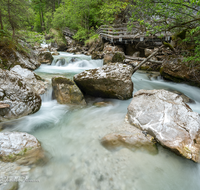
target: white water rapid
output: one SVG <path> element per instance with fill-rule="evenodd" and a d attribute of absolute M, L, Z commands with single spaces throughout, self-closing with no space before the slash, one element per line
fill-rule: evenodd
<path fill-rule="evenodd" d="M 139 151 L 133 152 L 125 148 L 115 152 L 110 152 L 102 146 L 99 141 L 103 136 L 111 132 L 120 130 L 116 127 L 122 123 L 127 112 L 127 108 L 131 100 L 124 101 L 111 99 L 112 104 L 106 107 L 97 108 L 91 104 L 84 108 L 80 109 L 74 109 L 67 105 L 61 105 L 51 98 L 52 92 L 50 88 L 47 93 L 43 96 L 43 102 L 40 111 L 32 115 L 17 120 L 13 126 L 5 129 L 4 131 L 20 131 L 27 132 L 33 135 L 38 139 L 49 156 L 47 164 L 32 169 L 28 179 L 37 180 L 40 182 L 20 183 L 20 190 L 196 190 L 200 189 L 200 165 L 176 155 L 170 151 L 159 146 L 159 154 L 153 155 Z M 60 52 L 60 55 L 55 57 L 52 65 L 43 65 L 35 72 L 42 77 L 49 79 L 56 75 L 60 75 L 72 78 L 74 74 L 79 73 L 86 69 L 96 68 L 102 65 L 102 60 L 91 60 L 91 57 L 83 55 L 76 55 Z M 141 89 L 163 89 L 180 91 L 196 102 L 188 105 L 195 111 L 200 113 L 200 89 L 192 86 L 163 81 L 160 77 L 156 78 L 138 70 L 132 77 L 134 84 L 134 93 Z"/>

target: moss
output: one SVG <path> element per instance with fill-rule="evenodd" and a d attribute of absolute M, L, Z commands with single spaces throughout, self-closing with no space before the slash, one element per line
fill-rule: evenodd
<path fill-rule="evenodd" d="M 19 79 L 18 81 L 18 86 L 23 87 L 23 85 L 21 81 Z"/>
<path fill-rule="evenodd" d="M 160 73 L 162 76 L 164 68 L 165 67 L 161 67 L 160 69 Z"/>
<path fill-rule="evenodd" d="M 175 51 L 173 47 L 170 43 L 164 42 L 163 43 L 165 47 L 169 47 L 171 51 L 172 50 L 174 53 Z"/>
<path fill-rule="evenodd" d="M 112 62 L 123 62 L 124 58 L 125 60 L 125 55 L 121 52 L 115 52 L 115 53 L 112 59 Z"/>
<path fill-rule="evenodd" d="M 59 77 L 57 77 L 53 79 L 57 84 L 65 84 L 74 85 L 74 82 L 71 80 L 67 78 Z"/>
<path fill-rule="evenodd" d="M 43 79 L 38 75 L 34 73 L 35 78 L 38 80 L 44 81 L 44 79 Z"/>

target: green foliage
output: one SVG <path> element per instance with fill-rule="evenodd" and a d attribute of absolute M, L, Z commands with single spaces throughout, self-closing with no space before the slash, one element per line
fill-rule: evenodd
<path fill-rule="evenodd" d="M 40 44 L 45 41 L 44 37 L 45 36 L 41 34 L 33 31 L 23 30 L 21 30 L 17 32 L 18 36 L 18 37 L 22 38 L 24 40 L 28 43 L 32 45 L 33 46 L 36 44 L 34 43 Z"/>
<path fill-rule="evenodd" d="M 200 52 L 199 54 L 200 46 L 200 34 L 199 30 L 200 24 L 200 1 L 196 0 L 189 1 L 181 0 L 156 0 L 158 1 L 150 0 L 133 0 L 130 6 L 131 8 L 131 12 L 132 16 L 129 23 L 130 27 L 129 28 L 133 27 L 133 22 L 136 21 L 140 23 L 141 28 L 143 28 L 143 32 L 146 32 L 147 35 L 156 34 L 160 32 L 164 32 L 169 31 L 175 34 L 174 40 L 176 41 L 176 46 L 182 53 L 186 58 L 187 61 L 192 61 L 200 64 Z"/>
<path fill-rule="evenodd" d="M 92 35 L 89 39 L 85 41 L 85 45 L 88 45 L 91 46 L 89 45 L 97 41 L 98 39 L 99 41 L 99 35 L 97 34 L 93 34 L 95 35 Z"/>

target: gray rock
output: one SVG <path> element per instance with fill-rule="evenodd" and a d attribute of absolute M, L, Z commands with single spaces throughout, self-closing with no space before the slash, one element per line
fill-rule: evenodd
<path fill-rule="evenodd" d="M 128 117 L 129 123 L 135 126 L 144 131 L 146 131 L 154 137 L 159 144 L 170 149 L 176 153 L 188 159 L 198 162 L 199 161 L 200 143 L 200 115 L 192 111 L 190 107 L 186 104 L 184 102 L 181 96 L 165 90 L 141 90 L 135 93 L 132 101 L 128 108 Z"/>
<path fill-rule="evenodd" d="M 79 88 L 76 85 L 73 81 L 67 78 L 63 77 L 55 77 L 51 79 L 53 80 L 52 81 L 53 91 L 55 97 L 59 103 L 64 104 L 84 105 L 86 105 L 86 103 L 83 95 Z"/>
<path fill-rule="evenodd" d="M 47 89 L 48 83 L 47 81 L 37 80 L 36 78 L 36 74 L 34 72 L 27 69 L 22 68 L 20 67 L 22 66 L 18 65 L 14 67 L 10 70 L 16 72 L 17 74 L 21 76 L 28 86 L 30 86 L 36 93 L 40 95 L 45 93 Z"/>
<path fill-rule="evenodd" d="M 35 163 L 40 160 L 44 158 L 44 154 L 42 150 L 41 146 L 37 139 L 33 136 L 29 134 L 20 132 L 3 132 L 5 133 L 0 133 L 0 159 L 5 162 L 10 162 L 17 161 L 18 164 L 29 165 Z"/>
<path fill-rule="evenodd" d="M 132 97 L 133 88 L 133 84 L 131 78 L 133 71 L 133 70 L 132 66 L 119 63 L 114 63 L 116 64 L 103 65 L 105 66 L 99 68 L 88 70 L 74 76 L 74 80 L 78 86 L 84 94 L 89 95 L 96 97 L 111 98 L 122 99 L 120 100 L 128 99 Z"/>
<path fill-rule="evenodd" d="M 8 111 L 7 111 L 4 116 L 0 115 L 0 121 L 5 121 L 10 119 L 14 119 L 33 113 L 37 112 L 40 108 L 41 104 L 41 99 L 39 95 L 35 93 L 35 92 L 30 86 L 26 84 L 25 80 L 19 75 L 16 72 L 3 70 L 0 69 L 0 104 L 7 104 L 10 106 Z"/>

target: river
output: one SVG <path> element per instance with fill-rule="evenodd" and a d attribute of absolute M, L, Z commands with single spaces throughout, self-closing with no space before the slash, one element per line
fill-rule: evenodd
<path fill-rule="evenodd" d="M 51 88 L 42 97 L 43 102 L 40 111 L 32 115 L 17 120 L 14 127 L 5 129 L 4 131 L 21 131 L 29 133 L 35 136 L 41 143 L 48 155 L 49 160 L 45 165 L 41 165 L 36 167 L 30 171 L 29 179 L 40 181 L 38 182 L 20 183 L 20 190 L 120 190 L 196 190 L 200 189 L 200 165 L 176 155 L 168 150 L 158 146 L 159 153 L 156 155 L 152 155 L 145 152 L 137 151 L 134 152 L 126 148 L 113 152 L 106 150 L 100 143 L 100 139 L 108 133 L 120 130 L 120 125 L 124 120 L 130 100 L 117 100 L 111 99 L 107 100 L 99 98 L 90 102 L 87 107 L 78 109 L 68 105 L 59 105 L 56 100 L 52 100 L 52 92 Z M 60 52 L 60 56 L 55 56 L 52 65 L 43 65 L 35 72 L 49 81 L 54 75 L 60 75 L 72 78 L 74 74 L 79 73 L 86 69 L 96 68 L 102 65 L 102 60 L 91 60 L 91 56 L 80 55 L 76 55 Z M 195 87 L 184 84 L 179 84 L 171 82 L 167 82 L 153 74 L 151 75 L 141 71 L 137 71 L 132 77 L 134 85 L 134 93 L 141 89 L 163 89 L 180 91 L 196 102 L 188 105 L 195 111 L 200 113 L 200 89 Z M 95 101 L 110 101 L 112 103 L 105 107 L 96 107 L 91 103 Z M 58 61 L 55 60 L 62 59 Z"/>

